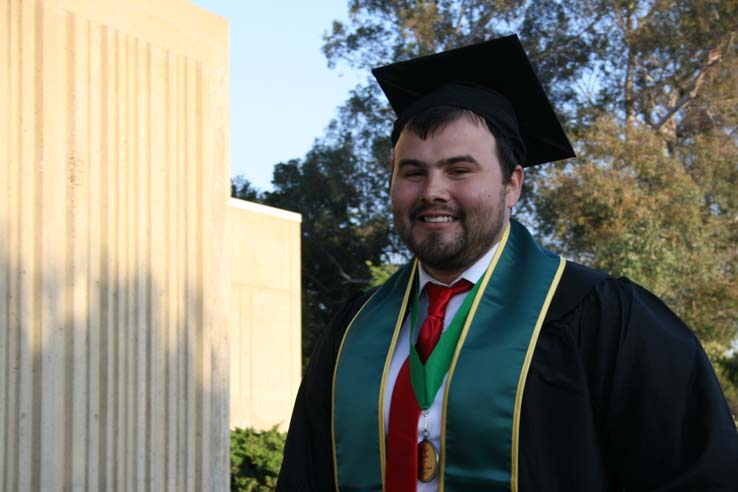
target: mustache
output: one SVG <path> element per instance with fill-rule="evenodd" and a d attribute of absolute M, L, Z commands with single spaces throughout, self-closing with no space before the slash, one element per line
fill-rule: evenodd
<path fill-rule="evenodd" d="M 412 209 L 410 214 L 413 219 L 417 219 L 420 215 L 428 213 L 442 213 L 454 216 L 460 219 L 464 218 L 464 212 L 460 208 L 432 206 L 424 205 L 418 205 Z"/>

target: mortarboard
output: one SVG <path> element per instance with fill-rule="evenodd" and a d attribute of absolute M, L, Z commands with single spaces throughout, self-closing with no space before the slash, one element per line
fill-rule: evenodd
<path fill-rule="evenodd" d="M 477 44 L 375 68 L 372 72 L 397 115 L 391 143 L 395 144 L 403 127 L 413 116 L 430 107 L 446 105 L 470 110 L 488 120 L 495 129 L 510 140 L 516 155 L 520 156 L 523 167 L 574 157 L 574 152 L 517 36 L 512 35 Z"/>

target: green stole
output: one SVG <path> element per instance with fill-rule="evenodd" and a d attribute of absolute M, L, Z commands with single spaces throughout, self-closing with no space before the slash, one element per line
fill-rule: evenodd
<path fill-rule="evenodd" d="M 439 492 L 517 491 L 519 422 L 524 386 L 539 331 L 565 265 L 564 259 L 540 248 L 522 225 L 512 219 L 487 270 L 480 280 L 481 284 L 470 310 L 449 369 L 442 411 Z M 332 422 L 333 453 L 336 489 L 345 492 L 382 491 L 385 478 L 385 440 L 383 402 L 387 375 L 399 332 L 405 316 L 417 268 L 416 261 L 404 266 L 374 293 L 349 324 L 341 344 L 334 372 Z"/>

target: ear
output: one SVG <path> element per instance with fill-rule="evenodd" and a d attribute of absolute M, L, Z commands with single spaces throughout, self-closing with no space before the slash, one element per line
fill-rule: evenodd
<path fill-rule="evenodd" d="M 521 194 L 524 177 L 524 173 L 523 168 L 518 164 L 513 171 L 506 186 L 506 204 L 507 208 L 512 208 L 518 201 Z"/>

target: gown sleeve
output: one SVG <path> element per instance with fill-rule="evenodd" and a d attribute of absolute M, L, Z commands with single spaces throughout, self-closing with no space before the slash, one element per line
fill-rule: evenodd
<path fill-rule="evenodd" d="M 312 354 L 297 395 L 289 427 L 282 464 L 276 488 L 277 492 L 327 492 L 335 489 L 332 447 L 331 410 L 333 373 L 340 344 L 346 329 L 355 314 L 369 297 L 370 292 L 353 297 L 341 308 L 318 339 Z"/>
<path fill-rule="evenodd" d="M 723 394 L 708 358 L 691 330 L 656 296 L 628 280 L 610 278 L 598 284 L 579 309 L 575 310 L 565 322 L 572 330 L 585 371 L 595 420 L 602 446 L 604 461 L 619 490 L 673 492 L 681 491 L 738 492 L 738 435 Z"/>

